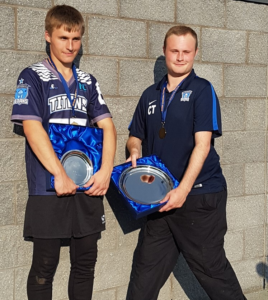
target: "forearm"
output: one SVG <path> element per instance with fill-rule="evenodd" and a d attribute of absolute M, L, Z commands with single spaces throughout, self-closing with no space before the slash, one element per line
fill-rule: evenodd
<path fill-rule="evenodd" d="M 204 163 L 208 154 L 208 150 L 199 146 L 196 146 L 193 151 L 191 155 L 189 163 L 184 175 L 180 183 L 180 188 L 184 190 L 188 194 L 191 190 L 196 180 L 196 179 L 201 171 Z"/>
<path fill-rule="evenodd" d="M 101 169 L 106 170 L 111 173 L 113 168 L 115 154 L 116 148 L 116 139 L 117 141 L 116 131 L 114 126 L 112 122 L 109 126 L 103 128 L 103 143 L 102 160 Z"/>
<path fill-rule="evenodd" d="M 127 148 L 130 154 L 130 156 L 134 154 L 136 154 L 139 158 L 141 155 L 141 143 L 142 141 L 140 139 L 133 136 L 130 136 L 127 142 Z"/>
<path fill-rule="evenodd" d="M 65 172 L 60 162 L 55 153 L 51 143 L 48 136 L 41 123 L 42 122 L 30 120 L 25 120 L 27 121 L 23 121 L 23 127 L 25 135 L 30 146 L 32 150 L 45 168 L 48 171 L 55 176 Z"/>

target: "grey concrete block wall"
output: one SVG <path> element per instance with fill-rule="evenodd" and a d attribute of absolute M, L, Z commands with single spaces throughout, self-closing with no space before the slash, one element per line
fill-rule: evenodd
<path fill-rule="evenodd" d="M 31 260 L 32 243 L 23 242 L 22 235 L 24 213 L 27 200 L 27 188 L 24 157 L 24 138 L 15 135 L 9 122 L 17 79 L 21 70 L 31 64 L 45 58 L 44 21 L 47 10 L 54 4 L 69 4 L 80 10 L 85 18 L 86 28 L 79 66 L 82 70 L 92 73 L 98 80 L 101 90 L 112 113 L 118 136 L 115 164 L 123 163 L 126 159 L 125 144 L 128 137 L 128 126 L 140 96 L 145 88 L 161 78 L 165 71 L 163 52 L 163 41 L 166 31 L 175 24 L 189 25 L 197 32 L 200 48 L 194 66 L 197 75 L 211 81 L 220 100 L 222 111 L 223 137 L 216 140 L 215 145 L 221 159 L 222 168 L 228 184 L 228 204 L 227 208 L 228 228 L 225 246 L 226 253 L 233 265 L 245 293 L 262 290 L 264 277 L 268 278 L 268 241 L 268 202 L 267 198 L 268 186 L 267 108 L 268 26 L 268 5 L 256 4 L 230 0 L 136 0 L 87 0 L 0 0 L 0 58 L 2 66 L 0 70 L 0 100 L 2 104 L 2 112 L 0 136 L 0 185 L 2 192 L 0 199 L 0 299 L 11 300 L 27 300 L 25 287 Z M 97 264 L 93 300 L 125 300 L 133 255 L 143 221 L 136 221 L 125 216 L 126 208 L 122 206 L 118 211 L 112 209 L 105 197 L 107 228 L 99 242 L 99 256 Z M 159 300 L 208 299 L 181 256 L 172 274 L 160 292 Z M 68 247 L 63 247 L 61 253 L 61 260 L 55 280 L 54 300 L 67 300 L 67 286 L 69 267 Z M 113 194 L 114 200 L 120 202 L 119 195 Z M 249 299 L 257 299 L 253 294 Z"/>

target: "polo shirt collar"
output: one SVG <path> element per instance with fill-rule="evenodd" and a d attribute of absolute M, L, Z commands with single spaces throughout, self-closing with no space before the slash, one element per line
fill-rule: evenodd
<path fill-rule="evenodd" d="M 196 75 L 194 71 L 194 70 L 193 68 L 189 75 L 185 78 L 180 88 L 184 89 L 183 88 L 184 86 L 185 85 L 193 79 Z M 157 85 L 156 89 L 159 90 L 160 90 L 162 86 L 167 80 L 167 74 L 166 74 Z"/>

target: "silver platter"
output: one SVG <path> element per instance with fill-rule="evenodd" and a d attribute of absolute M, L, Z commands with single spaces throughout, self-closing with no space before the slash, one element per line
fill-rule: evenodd
<path fill-rule="evenodd" d="M 79 150 L 71 150 L 63 154 L 61 161 L 61 162 L 65 170 L 67 175 L 74 181 L 74 183 L 80 186 L 84 186 L 89 180 L 91 177 L 93 173 L 93 166 L 92 162 L 87 155 L 83 152 Z"/>
<path fill-rule="evenodd" d="M 130 167 L 124 170 L 120 176 L 119 181 L 119 186 L 121 191 L 131 200 L 141 204 L 156 204 L 160 202 L 173 187 L 173 183 L 171 179 L 165 172 L 158 168 L 152 166 L 144 165 L 138 165 L 136 168 Z"/>

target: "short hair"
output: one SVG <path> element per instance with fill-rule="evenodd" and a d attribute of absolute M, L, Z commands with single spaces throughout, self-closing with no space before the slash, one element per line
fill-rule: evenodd
<path fill-rule="evenodd" d="M 84 20 L 81 14 L 78 10 L 71 6 L 65 5 L 56 5 L 51 8 L 47 13 L 45 20 L 45 30 L 51 35 L 54 29 L 58 29 L 59 28 L 63 25 L 65 30 L 69 32 L 73 31 L 77 31 L 81 30 L 81 34 L 83 35 L 85 30 L 85 27 Z"/>
<path fill-rule="evenodd" d="M 164 43 L 164 48 L 166 48 L 166 44 L 167 38 L 173 34 L 179 36 L 189 34 L 194 38 L 196 42 L 195 49 L 196 51 L 198 47 L 198 40 L 196 32 L 191 28 L 186 26 L 178 25 L 176 26 L 174 26 L 169 29 L 165 36 Z"/>

